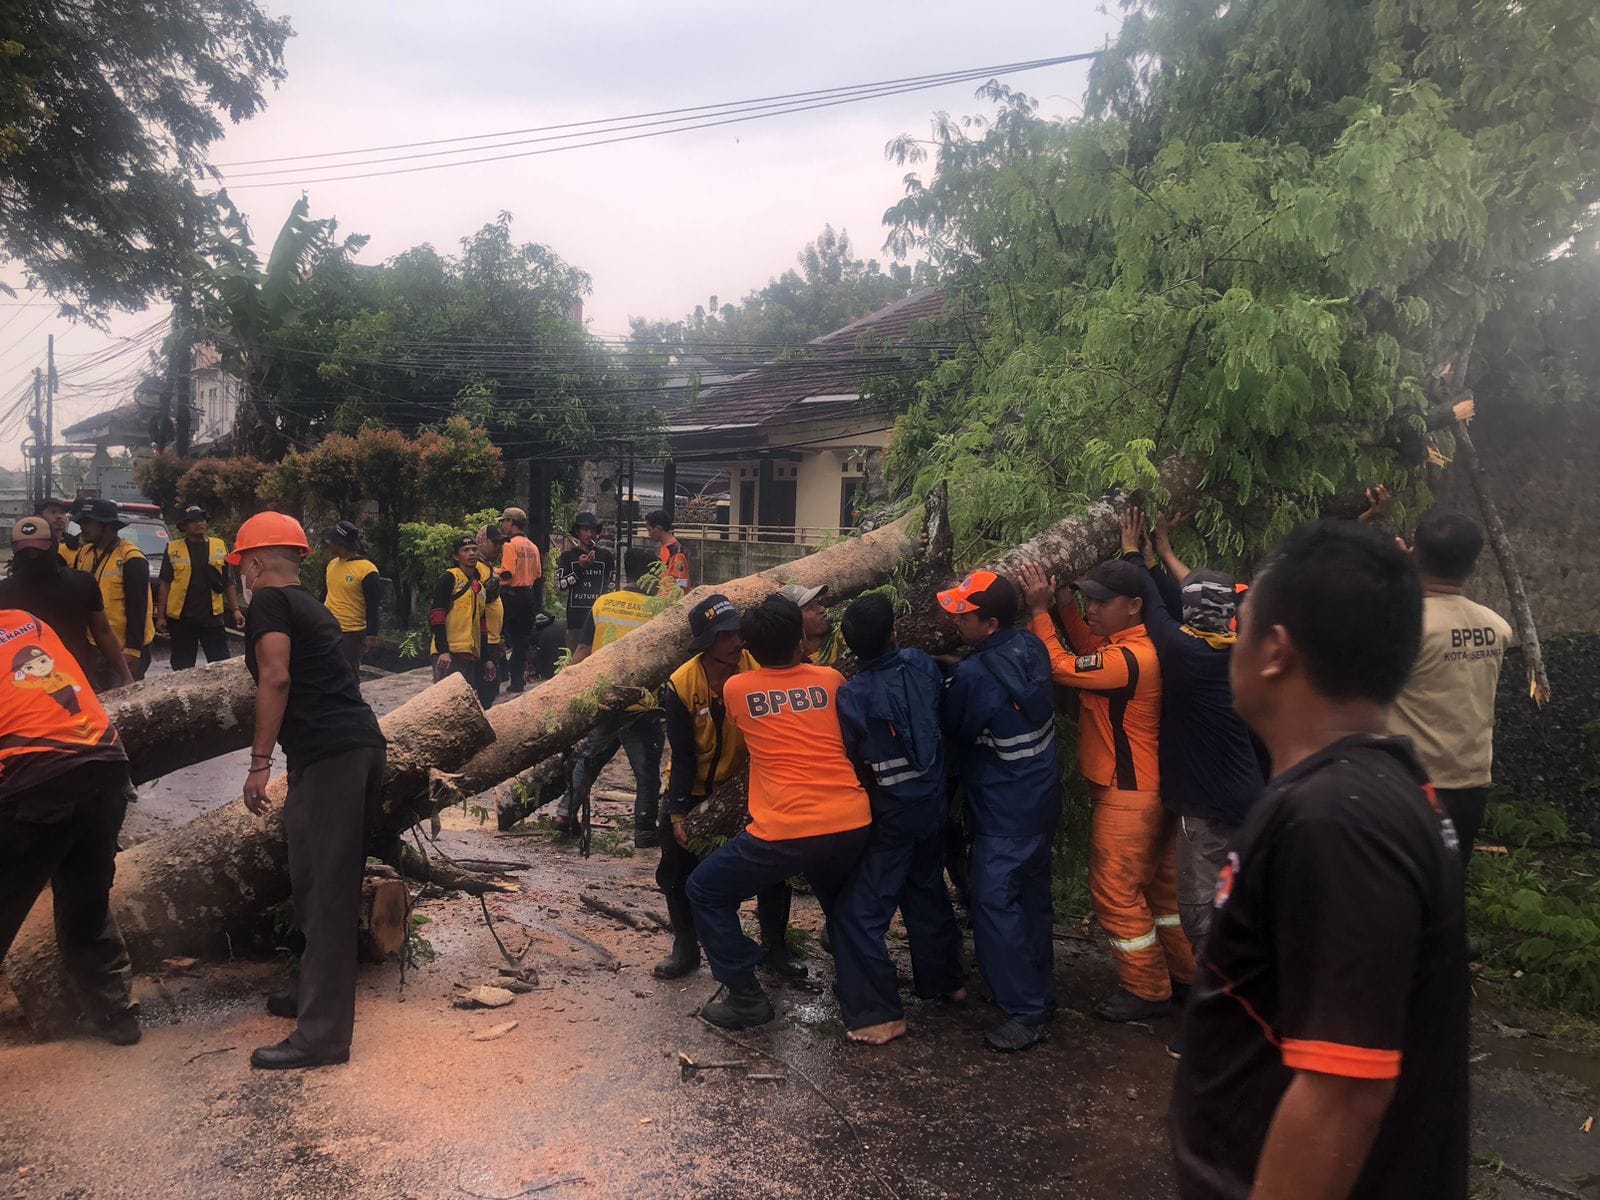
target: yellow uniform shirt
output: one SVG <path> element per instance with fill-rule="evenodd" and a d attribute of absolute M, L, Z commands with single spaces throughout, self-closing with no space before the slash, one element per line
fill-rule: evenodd
<path fill-rule="evenodd" d="M 344 560 L 336 557 L 328 562 L 325 573 L 326 589 L 325 605 L 338 621 L 343 633 L 362 633 L 368 628 L 367 609 L 362 583 L 379 569 L 367 559 Z"/>

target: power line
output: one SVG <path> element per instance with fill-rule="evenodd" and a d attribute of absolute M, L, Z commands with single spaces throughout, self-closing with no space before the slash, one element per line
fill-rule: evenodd
<path fill-rule="evenodd" d="M 242 189 L 290 185 L 297 186 L 426 172 L 456 167 L 489 163 L 642 140 L 678 133 L 724 126 L 924 90 L 951 82 L 970 81 L 990 76 L 992 72 L 986 70 L 963 77 L 881 90 L 819 101 L 738 113 L 720 118 L 671 124 L 669 128 L 651 128 L 636 132 L 511 153 L 352 174 L 230 184 L 229 188 Z M 1099 51 L 1044 60 L 1017 69 L 1030 70 L 1098 57 Z M 265 172 L 247 173 L 236 178 L 247 178 L 254 174 L 272 174 L 308 169 L 296 167 Z M 333 164 L 323 169 L 341 169 L 361 163 Z M 642 128 L 623 125 L 604 132 Z M 641 125 L 658 125 L 666 122 L 646 122 Z M 472 147 L 461 152 L 472 152 L 483 147 Z M 529 141 L 543 141 L 552 139 L 540 138 Z"/>
<path fill-rule="evenodd" d="M 336 158 L 457 143 L 606 125 L 641 122 L 651 119 L 730 109 L 742 109 L 812 98 L 921 83 L 936 86 L 945 81 L 961 81 L 974 74 L 1012 73 L 1097 57 L 1099 52 L 1085 54 L 1032 60 L 876 81 L 731 101 L 524 128 L 351 149 L 216 163 L 217 167 L 254 166 L 288 162 L 302 163 L 317 159 Z M 470 152 L 494 147 L 479 146 L 453 152 Z M 328 166 L 342 168 L 360 163 L 341 163 Z"/>
<path fill-rule="evenodd" d="M 7 355 L 22 345 L 36 332 L 53 317 L 55 313 L 45 313 L 38 322 L 14 342 L 3 350 L 0 350 L 0 357 Z"/>

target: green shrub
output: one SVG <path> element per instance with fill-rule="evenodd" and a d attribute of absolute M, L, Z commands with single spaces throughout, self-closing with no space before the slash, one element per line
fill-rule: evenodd
<path fill-rule="evenodd" d="M 1504 842 L 1508 854 L 1474 854 L 1469 884 L 1468 911 L 1470 925 L 1494 958 L 1511 965 L 1514 985 L 1534 1000 L 1586 1015 L 1600 1013 L 1600 860 L 1583 837 L 1573 834 L 1560 814 L 1547 807 L 1496 798 L 1487 815 L 1484 840 Z"/>

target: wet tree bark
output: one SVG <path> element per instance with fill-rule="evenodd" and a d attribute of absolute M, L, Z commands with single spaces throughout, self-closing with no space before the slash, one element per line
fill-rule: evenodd
<path fill-rule="evenodd" d="M 119 855 L 111 905 L 137 972 L 153 969 L 165 957 L 183 955 L 201 957 L 226 951 L 225 928 L 242 917 L 264 912 L 290 896 L 282 813 L 287 781 L 280 775 L 268 788 L 272 809 L 263 817 L 252 815 L 238 798 L 173 831 L 137 845 Z M 452 769 L 491 741 L 492 733 L 470 685 L 457 675 L 429 688 L 383 718 L 380 724 L 389 743 L 385 773 L 384 829 L 402 831 L 430 811 L 440 772 Z M 5 962 L 5 974 L 31 1025 L 41 1033 L 58 1031 L 75 1020 L 78 1009 L 59 965 L 48 890 L 36 903 Z"/>
<path fill-rule="evenodd" d="M 182 768 L 249 745 L 253 733 L 254 687 L 241 658 L 161 675 L 105 694 L 105 705 L 127 749 L 133 781 L 140 784 Z"/>

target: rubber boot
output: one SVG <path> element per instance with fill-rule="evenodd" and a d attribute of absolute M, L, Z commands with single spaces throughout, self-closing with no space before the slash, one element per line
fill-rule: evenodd
<path fill-rule="evenodd" d="M 697 970 L 701 964 L 701 954 L 699 944 L 695 937 L 688 935 L 675 935 L 671 953 L 652 968 L 653 977 L 668 980 L 681 978 Z"/>
<path fill-rule="evenodd" d="M 737 1030 L 767 1023 L 774 1018 L 775 1012 L 769 998 L 761 987 L 752 980 L 748 985 L 737 987 L 729 986 L 715 999 L 701 1008 L 700 1014 L 705 1020 L 721 1028 Z"/>
<path fill-rule="evenodd" d="M 758 903 L 758 920 L 764 952 L 763 967 L 781 977 L 792 980 L 799 980 L 807 978 L 809 971 L 805 963 L 791 952 L 787 944 L 788 903 L 763 905 Z"/>
<path fill-rule="evenodd" d="M 1158 1001 L 1146 1000 L 1131 993 L 1120 987 L 1116 993 L 1098 1003 L 1094 1010 L 1097 1016 L 1106 1021 L 1116 1023 L 1148 1020 L 1170 1013 L 1171 1001 L 1167 999 Z"/>

